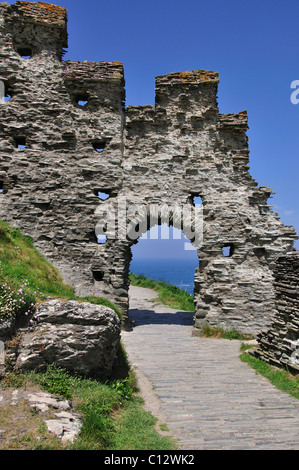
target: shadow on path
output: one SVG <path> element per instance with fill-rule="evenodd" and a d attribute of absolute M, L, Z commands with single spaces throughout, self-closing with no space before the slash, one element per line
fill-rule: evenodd
<path fill-rule="evenodd" d="M 135 308 L 129 310 L 129 315 L 130 319 L 134 322 L 135 326 L 147 325 L 151 324 L 160 325 L 185 325 L 192 326 L 194 313 L 193 312 L 179 311 L 174 312 L 176 313 L 164 312 L 158 312 L 153 310 L 147 309 L 133 309 Z"/>

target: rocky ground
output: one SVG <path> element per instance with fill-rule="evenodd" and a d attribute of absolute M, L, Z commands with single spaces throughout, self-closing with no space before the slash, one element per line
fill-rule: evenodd
<path fill-rule="evenodd" d="M 33 429 L 36 429 L 43 424 L 45 424 L 47 431 L 58 438 L 63 442 L 73 442 L 81 427 L 81 416 L 73 410 L 72 403 L 59 397 L 42 391 L 36 387 L 14 389 L 10 388 L 0 390 L 0 449 L 10 450 L 14 448 L 14 442 L 26 435 L 29 436 Z M 38 441 L 40 437 L 36 432 L 33 438 Z"/>

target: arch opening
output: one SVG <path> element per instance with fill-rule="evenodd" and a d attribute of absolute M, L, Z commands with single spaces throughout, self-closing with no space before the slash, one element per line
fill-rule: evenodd
<path fill-rule="evenodd" d="M 185 236 L 183 230 L 177 228 L 170 224 L 163 223 L 155 225 L 148 230 L 132 245 L 131 250 L 129 300 L 129 319 L 136 324 L 145 322 L 162 323 L 174 323 L 193 324 L 194 308 L 193 300 L 194 292 L 194 278 L 196 270 L 199 266 L 199 262 L 197 249 L 193 246 L 189 239 Z M 142 302 L 140 309 L 135 309 L 135 303 L 132 303 L 133 292 L 143 284 L 150 287 L 151 283 L 146 282 L 149 279 L 158 282 L 162 288 L 161 282 L 166 287 L 174 285 L 175 289 L 169 289 L 169 299 L 173 307 L 165 305 L 162 309 L 164 313 L 157 313 L 156 311 L 142 310 Z M 173 294 L 179 297 L 170 299 Z M 157 291 L 153 297 L 158 297 Z"/>

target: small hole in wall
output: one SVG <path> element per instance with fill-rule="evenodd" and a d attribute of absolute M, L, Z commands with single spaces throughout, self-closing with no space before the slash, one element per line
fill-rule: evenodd
<path fill-rule="evenodd" d="M 6 102 L 10 101 L 12 97 L 11 92 L 7 89 L 6 85 L 4 91 L 2 98 L 1 96 L 2 100 L 2 101 Z"/>
<path fill-rule="evenodd" d="M 98 152 L 103 152 L 104 148 L 105 150 L 105 145 L 106 145 L 104 141 L 97 141 L 92 144 L 94 149 Z"/>
<path fill-rule="evenodd" d="M 32 56 L 32 49 L 27 47 L 23 47 L 25 48 L 19 48 L 17 52 L 18 52 L 20 56 L 24 59 L 30 59 Z"/>
<path fill-rule="evenodd" d="M 2 97 L 2 101 L 6 102 L 11 101 L 9 100 L 13 97 L 8 93 L 7 93 Z"/>
<path fill-rule="evenodd" d="M 93 230 L 92 232 L 88 234 L 89 241 L 93 243 L 101 244 L 105 244 L 107 240 L 107 237 L 103 234 L 101 234 L 97 235 Z M 106 228 L 102 231 L 105 232 L 106 232 Z"/>
<path fill-rule="evenodd" d="M 78 105 L 83 107 L 87 105 L 88 104 L 88 100 L 78 100 Z"/>
<path fill-rule="evenodd" d="M 102 192 L 98 191 L 97 195 L 99 199 L 103 201 L 109 199 L 110 195 L 107 193 Z"/>
<path fill-rule="evenodd" d="M 262 258 L 266 256 L 266 252 L 265 248 L 261 247 L 262 248 L 257 248 L 253 250 L 256 256 L 261 259 Z"/>
<path fill-rule="evenodd" d="M 192 199 L 192 200 L 194 207 L 200 207 L 202 204 L 202 198 L 200 196 L 196 195 L 194 195 Z"/>
<path fill-rule="evenodd" d="M 1 181 L 0 179 L 0 194 L 3 194 L 4 190 L 4 181 Z"/>
<path fill-rule="evenodd" d="M 12 96 L 12 93 L 11 88 L 8 83 L 6 83 L 0 80 L 0 91 L 1 95 L 0 98 L 3 102 L 7 102 L 11 100 Z"/>
<path fill-rule="evenodd" d="M 88 101 L 88 96 L 86 95 L 77 95 L 75 99 L 77 104 L 81 107 L 85 107 L 88 103 L 89 99 Z"/>
<path fill-rule="evenodd" d="M 25 149 L 26 147 L 26 138 L 24 137 L 17 137 L 19 138 L 15 138 L 15 147 L 19 149 Z"/>
<path fill-rule="evenodd" d="M 97 243 L 100 244 L 105 244 L 107 241 L 107 237 L 104 235 L 98 235 L 97 239 Z"/>
<path fill-rule="evenodd" d="M 233 255 L 234 251 L 234 246 L 231 244 L 225 244 L 222 248 L 222 252 L 224 257 L 231 257 Z"/>
<path fill-rule="evenodd" d="M 104 277 L 104 273 L 103 271 L 93 270 L 92 272 L 94 280 L 100 282 L 101 280 L 102 282 Z"/>

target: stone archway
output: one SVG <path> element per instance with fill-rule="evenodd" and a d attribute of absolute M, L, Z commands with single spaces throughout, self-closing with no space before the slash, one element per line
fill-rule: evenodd
<path fill-rule="evenodd" d="M 165 321 L 170 324 L 178 324 L 179 320 L 183 321 L 183 324 L 193 324 L 194 320 L 194 305 L 192 298 L 194 291 L 194 281 L 195 271 L 198 267 L 198 253 L 191 243 L 184 235 L 183 231 L 174 228 L 165 223 L 161 225 L 156 225 L 147 231 L 145 235 L 138 239 L 137 243 L 131 247 L 132 255 L 132 260 L 130 266 L 130 272 L 132 275 L 129 291 L 129 316 L 131 320 L 139 322 L 149 321 L 159 324 Z M 167 307 L 162 305 L 159 310 L 163 315 L 158 316 L 155 310 L 151 308 L 150 303 L 146 310 L 142 309 L 143 304 L 142 299 L 142 291 L 139 286 L 147 287 L 147 282 L 143 276 L 152 280 L 158 281 L 158 286 L 161 281 L 165 287 L 169 284 L 169 300 L 173 301 L 167 313 Z M 178 291 L 172 288 L 173 285 L 186 292 L 176 299 Z M 155 299 L 159 296 L 158 292 L 153 293 Z M 174 315 L 172 311 L 174 308 L 178 312 Z M 147 290 L 147 295 L 151 295 Z"/>
<path fill-rule="evenodd" d="M 97 233 L 105 233 L 108 239 L 108 246 L 110 237 L 114 251 L 118 245 L 119 249 L 118 255 L 114 252 L 115 258 L 120 260 L 119 267 L 121 274 L 118 281 L 123 282 L 122 287 L 123 316 L 123 323 L 126 328 L 131 323 L 128 314 L 128 296 L 130 264 L 132 260 L 132 247 L 137 244 L 140 237 L 154 226 L 160 226 L 165 223 L 170 227 L 174 227 L 182 232 L 192 245 L 198 254 L 202 241 L 202 207 L 196 207 L 188 200 L 185 205 L 180 206 L 170 201 L 169 205 L 165 204 L 161 205 L 157 204 L 154 200 L 149 203 L 130 204 L 130 199 L 121 195 L 113 202 L 103 204 L 103 217 L 99 225 L 97 225 Z M 107 219 L 114 221 L 109 230 L 106 224 Z M 122 238 L 117 240 L 118 234 L 121 234 Z M 117 302 L 117 299 L 110 297 Z M 118 211 L 121 206 L 122 211 Z M 111 291 L 106 293 L 111 295 Z M 124 219 L 121 217 L 125 215 Z"/>

